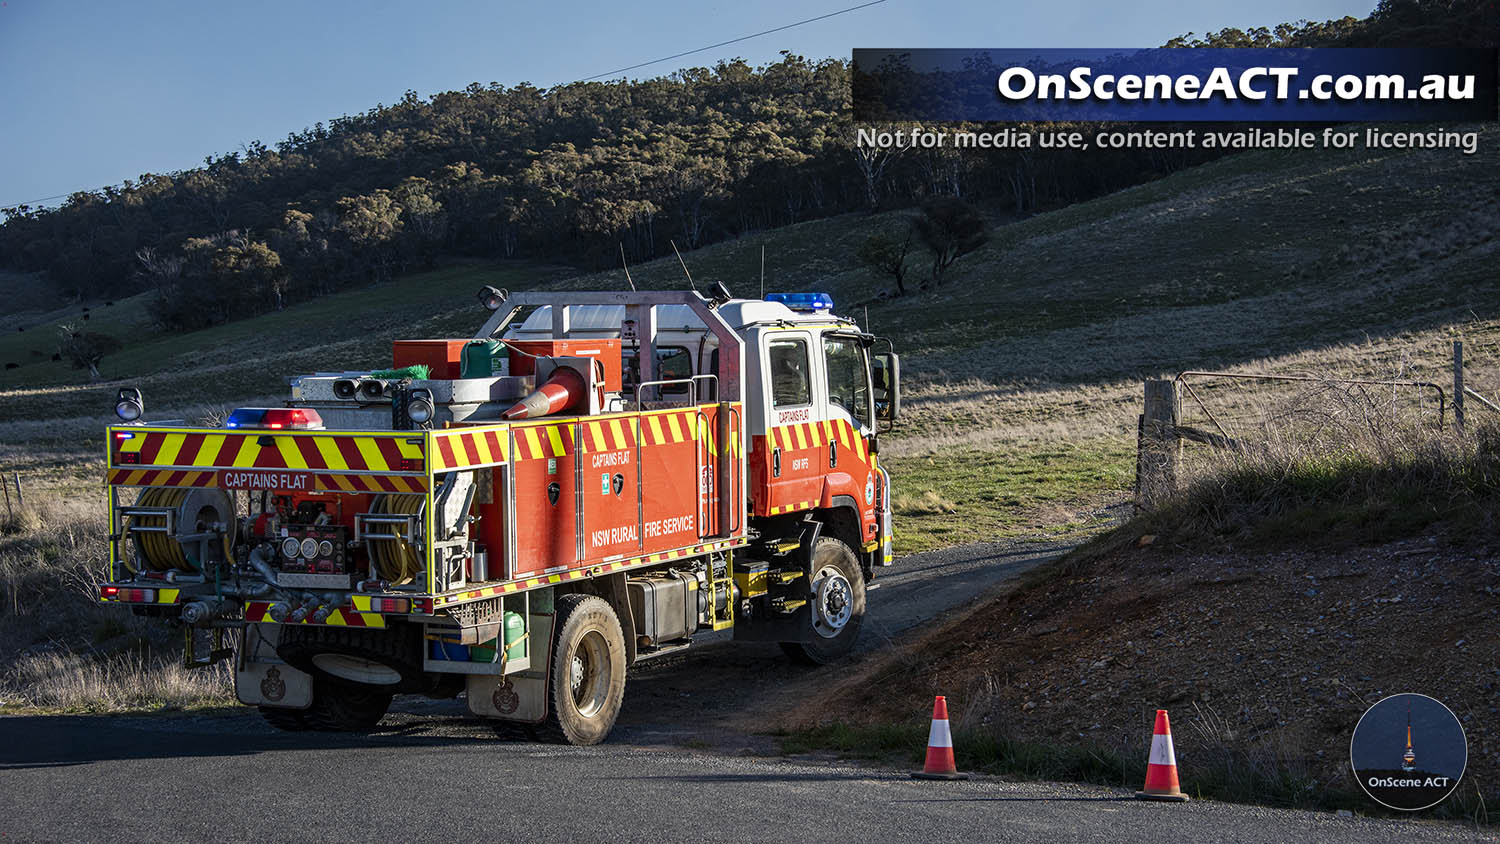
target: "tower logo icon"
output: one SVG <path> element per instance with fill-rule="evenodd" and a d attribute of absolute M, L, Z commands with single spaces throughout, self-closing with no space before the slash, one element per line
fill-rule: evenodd
<path fill-rule="evenodd" d="M 1393 809 L 1412 811 L 1430 808 L 1448 797 L 1457 787 L 1467 766 L 1467 745 L 1465 733 L 1457 717 L 1444 704 L 1429 696 L 1409 693 L 1395 695 L 1382 699 L 1368 709 L 1355 727 L 1351 740 L 1351 765 L 1361 788 L 1376 802 Z M 1418 744 L 1423 749 L 1420 758 L 1417 753 Z"/>

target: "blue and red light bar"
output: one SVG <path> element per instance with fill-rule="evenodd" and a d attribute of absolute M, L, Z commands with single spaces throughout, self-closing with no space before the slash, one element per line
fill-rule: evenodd
<path fill-rule="evenodd" d="M 235 409 L 225 422 L 223 427 L 234 429 L 305 430 L 316 430 L 324 428 L 323 420 L 316 410 L 308 408 L 256 408 L 250 407 Z"/>
<path fill-rule="evenodd" d="M 765 295 L 766 301 L 780 303 L 792 310 L 802 312 L 817 312 L 826 313 L 831 311 L 833 307 L 833 301 L 829 294 L 822 292 L 804 292 L 800 293 L 773 293 Z"/>

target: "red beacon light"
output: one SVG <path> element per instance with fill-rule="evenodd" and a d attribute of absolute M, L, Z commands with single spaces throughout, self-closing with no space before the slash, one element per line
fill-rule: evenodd
<path fill-rule="evenodd" d="M 232 412 L 224 424 L 224 428 L 237 429 L 304 430 L 320 430 L 324 428 L 323 420 L 316 410 L 308 408 L 239 408 Z"/>

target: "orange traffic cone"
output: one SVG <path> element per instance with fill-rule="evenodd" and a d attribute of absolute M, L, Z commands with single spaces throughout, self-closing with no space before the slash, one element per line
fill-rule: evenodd
<path fill-rule="evenodd" d="M 502 413 L 502 418 L 509 420 L 535 418 L 552 414 L 571 408 L 576 408 L 588 398 L 588 386 L 579 372 L 567 367 L 558 367 L 546 381 L 530 394 Z"/>
<path fill-rule="evenodd" d="M 930 731 L 924 770 L 913 774 L 913 778 L 951 780 L 967 779 L 967 775 L 957 772 L 956 767 L 945 697 L 936 695 Z"/>
<path fill-rule="evenodd" d="M 1171 802 L 1185 802 L 1191 799 L 1180 790 L 1176 763 L 1167 710 L 1157 710 L 1153 736 L 1144 788 L 1135 794 L 1138 799 Z"/>

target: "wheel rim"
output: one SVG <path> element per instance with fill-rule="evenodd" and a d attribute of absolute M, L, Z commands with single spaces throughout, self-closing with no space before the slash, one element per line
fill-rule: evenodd
<path fill-rule="evenodd" d="M 853 614 L 853 587 L 840 570 L 833 566 L 824 566 L 818 572 L 814 581 L 813 624 L 815 631 L 824 638 L 835 638 L 845 629 Z"/>
<path fill-rule="evenodd" d="M 403 679 L 398 671 L 382 663 L 344 654 L 321 653 L 313 656 L 312 661 L 317 668 L 333 676 L 354 682 L 375 685 L 395 685 Z"/>
<path fill-rule="evenodd" d="M 602 710 L 607 700 L 612 667 L 606 641 L 600 632 L 591 629 L 578 641 L 570 660 L 570 683 L 573 701 L 579 714 L 585 717 L 593 717 Z"/>

